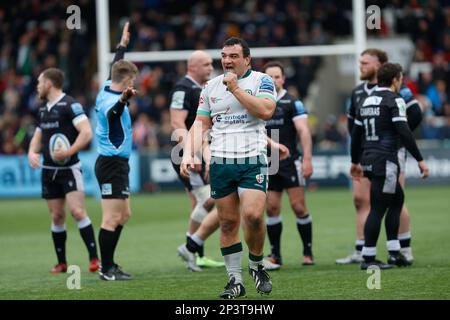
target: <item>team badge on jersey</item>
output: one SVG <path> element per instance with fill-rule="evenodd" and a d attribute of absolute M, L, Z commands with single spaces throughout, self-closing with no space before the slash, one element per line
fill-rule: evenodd
<path fill-rule="evenodd" d="M 399 115 L 403 117 L 407 116 L 406 115 L 406 104 L 403 98 L 397 98 L 395 99 L 398 109 L 399 107 Z"/>

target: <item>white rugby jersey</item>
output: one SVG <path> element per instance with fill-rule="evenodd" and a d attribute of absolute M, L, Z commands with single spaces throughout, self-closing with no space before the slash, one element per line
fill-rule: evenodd
<path fill-rule="evenodd" d="M 266 154 L 267 144 L 265 121 L 251 115 L 247 110 L 236 98 L 233 94 L 229 92 L 223 82 L 224 75 L 223 74 L 208 81 L 201 92 L 197 114 L 210 116 L 212 120 L 211 143 L 211 153 L 213 157 L 234 158 L 252 157 Z M 266 74 L 252 70 L 248 70 L 244 76 L 238 79 L 238 85 L 241 89 L 250 94 L 257 97 L 266 97 L 276 101 L 277 94 L 275 88 L 272 78 Z"/>

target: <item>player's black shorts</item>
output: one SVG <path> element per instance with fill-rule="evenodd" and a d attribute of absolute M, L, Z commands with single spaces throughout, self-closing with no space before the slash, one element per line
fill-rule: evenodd
<path fill-rule="evenodd" d="M 268 190 L 271 191 L 281 192 L 285 189 L 296 187 L 305 187 L 305 182 L 301 170 L 301 162 L 300 158 L 294 159 L 289 158 L 280 162 L 280 166 L 279 171 L 275 174 L 269 176 Z"/>
<path fill-rule="evenodd" d="M 130 194 L 129 187 L 129 174 L 130 168 L 128 163 L 128 159 L 116 156 L 99 156 L 96 161 L 95 166 L 95 174 L 100 187 L 101 193 L 103 199 L 124 199 L 128 198 Z"/>
<path fill-rule="evenodd" d="M 399 175 L 400 171 L 400 167 L 397 154 L 391 156 L 387 155 L 383 155 L 372 153 L 372 154 L 364 154 L 361 160 L 361 165 L 363 169 L 364 176 L 370 179 L 374 177 L 384 177 L 384 182 L 382 192 L 384 193 L 393 194 L 395 193 Z"/>
<path fill-rule="evenodd" d="M 81 168 L 81 163 L 79 162 L 71 167 L 53 168 L 43 168 L 41 176 L 42 186 L 42 198 L 47 199 L 64 199 L 66 194 L 73 191 L 84 191 L 84 187 Z"/>

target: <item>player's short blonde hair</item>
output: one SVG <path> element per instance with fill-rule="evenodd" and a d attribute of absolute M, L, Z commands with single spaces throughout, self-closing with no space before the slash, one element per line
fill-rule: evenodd
<path fill-rule="evenodd" d="M 125 77 L 129 77 L 134 78 L 136 77 L 138 73 L 138 69 L 134 63 L 121 59 L 114 63 L 112 67 L 111 76 L 112 81 L 116 83 L 119 83 L 123 81 Z"/>

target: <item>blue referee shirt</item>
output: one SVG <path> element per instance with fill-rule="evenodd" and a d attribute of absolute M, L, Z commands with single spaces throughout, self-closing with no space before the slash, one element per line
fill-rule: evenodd
<path fill-rule="evenodd" d="M 97 116 L 97 125 L 95 133 L 98 141 L 98 145 L 97 150 L 100 155 L 105 156 L 117 156 L 125 158 L 129 158 L 132 148 L 132 134 L 131 119 L 127 105 L 124 108 L 124 110 L 120 117 L 115 117 L 115 116 L 108 118 L 108 113 L 113 106 L 117 103 L 122 93 L 120 92 L 111 90 L 110 86 L 113 81 L 109 80 L 105 82 L 97 96 L 95 109 Z"/>

